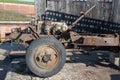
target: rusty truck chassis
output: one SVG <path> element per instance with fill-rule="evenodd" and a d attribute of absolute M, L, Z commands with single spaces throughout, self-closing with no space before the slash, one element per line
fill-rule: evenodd
<path fill-rule="evenodd" d="M 45 34 L 47 33 L 37 34 L 41 32 L 40 31 L 38 32 L 33 29 L 33 28 L 38 27 L 39 27 L 38 29 L 42 28 L 41 27 L 40 25 L 42 25 L 43 23 L 42 21 L 42 24 L 41 23 L 40 21 L 39 24 L 35 26 L 34 24 L 34 26 L 28 25 L 28 28 L 30 33 L 27 33 L 14 31 L 11 33 L 10 38 L 14 40 L 18 40 L 24 44 L 25 46 L 29 46 L 29 42 L 34 40 L 40 37 L 48 36 L 50 37 L 54 37 L 58 40 L 68 49 L 76 49 L 80 47 L 80 46 L 83 47 L 110 47 L 110 51 L 112 51 L 113 49 L 113 52 L 119 52 L 118 50 L 120 46 L 120 35 L 116 33 L 117 34 L 93 34 L 77 33 L 76 31 L 72 30 L 70 30 L 64 33 L 58 34 L 60 35 L 52 34 Z M 72 48 L 68 46 L 70 45 L 70 44 L 74 46 Z M 112 50 L 111 49 L 112 47 Z"/>
<path fill-rule="evenodd" d="M 10 37 L 11 39 L 15 40 L 19 39 L 23 44 L 26 44 L 26 42 L 31 41 L 40 37 L 49 36 L 54 37 L 62 43 L 68 45 L 64 45 L 65 47 L 69 45 L 67 44 L 71 44 L 75 46 L 72 48 L 78 48 L 78 46 L 83 46 L 87 47 L 85 46 L 98 47 L 113 47 L 113 49 L 116 48 L 118 48 L 114 50 L 114 51 L 119 49 L 120 43 L 120 35 L 118 33 L 114 34 L 92 34 L 78 33 L 72 29 L 77 23 L 78 22 L 93 9 L 97 6 L 95 5 L 93 6 L 88 10 L 84 13 L 82 13 L 80 17 L 76 20 L 69 26 L 64 22 L 60 22 L 44 21 L 36 21 L 33 19 L 30 23 L 30 24 L 26 26 L 29 28 L 26 28 L 27 32 L 22 31 L 17 29 L 13 29 L 11 34 Z M 60 32 L 58 33 L 56 35 L 56 32 Z M 52 28 L 50 27 L 53 26 Z M 61 28 L 63 29 L 58 29 Z M 43 32 L 42 30 L 43 28 Z M 29 45 L 28 43 L 27 45 Z M 64 27 L 61 27 L 62 26 Z"/>
<path fill-rule="evenodd" d="M 41 77 L 48 77 L 53 75 L 60 71 L 63 66 L 65 62 L 65 56 L 66 56 L 64 48 L 67 49 L 74 49 L 78 50 L 82 48 L 86 49 L 84 50 L 90 49 L 87 51 L 92 50 L 100 49 L 99 50 L 111 51 L 115 53 L 119 53 L 120 45 L 120 36 L 118 33 L 114 34 L 91 34 L 79 33 L 74 30 L 73 29 L 77 22 L 81 20 L 86 14 L 92 10 L 95 6 L 94 6 L 84 13 L 82 13 L 80 17 L 72 23 L 73 24 L 69 26 L 64 22 L 55 22 L 46 20 L 46 21 L 41 20 L 39 21 L 32 20 L 25 30 L 16 29 L 12 29 L 12 32 L 9 37 L 12 41 L 16 41 L 17 40 L 28 48 L 26 56 L 26 61 L 28 66 L 32 72 Z M 39 41 L 43 41 L 44 45 L 39 42 Z M 56 44 L 59 49 L 54 46 L 56 46 Z M 44 44 L 44 40 L 46 41 Z M 61 46 L 60 48 L 59 46 L 59 45 Z M 47 41 L 47 45 L 46 43 Z M 35 50 L 34 48 L 35 46 Z M 48 51 L 49 49 L 49 53 Z M 56 42 L 53 42 L 54 41 Z M 61 61 L 62 60 L 64 61 Z M 56 69 L 57 68 L 59 69 Z"/>

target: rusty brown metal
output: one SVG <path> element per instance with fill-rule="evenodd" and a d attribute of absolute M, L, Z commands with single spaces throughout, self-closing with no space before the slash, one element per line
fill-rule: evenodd
<path fill-rule="evenodd" d="M 51 37 L 55 37 L 57 39 L 63 44 L 64 44 L 65 48 L 66 46 L 67 48 L 68 44 L 74 44 L 74 49 L 76 45 L 76 50 L 78 45 L 81 46 L 107 46 L 105 47 L 109 46 L 113 46 L 111 47 L 118 46 L 116 47 L 120 46 L 120 38 L 118 34 L 80 34 L 74 31 L 71 31 L 71 27 L 72 29 L 77 23 L 79 21 L 88 13 L 94 8 L 95 8 L 96 5 L 92 6 L 89 10 L 84 13 L 81 13 L 83 14 L 68 27 L 66 24 L 67 23 L 62 22 L 58 22 L 46 21 L 38 21 L 35 25 L 33 20 L 33 24 L 28 25 L 28 27 L 32 33 L 31 34 L 23 33 L 22 36 L 20 32 L 15 32 L 11 33 L 11 37 L 9 38 L 14 39 L 19 39 L 23 41 L 25 43 L 27 41 L 33 40 L 37 38 L 47 36 Z M 59 32 L 57 35 L 56 32 Z M 39 33 L 43 32 L 42 33 L 42 34 Z M 52 65 L 54 64 L 52 63 L 51 63 Z M 66 43 L 67 45 L 65 45 Z M 41 30 L 38 30 L 39 29 Z M 72 43 L 71 42 L 72 40 Z"/>
<path fill-rule="evenodd" d="M 98 35 L 81 35 L 75 32 L 70 32 L 71 39 L 74 44 L 85 46 L 119 46 L 119 35 L 106 34 Z"/>
<path fill-rule="evenodd" d="M 72 23 L 73 24 L 69 26 L 69 29 L 73 28 L 82 18 L 86 15 L 93 9 L 97 6 L 95 5 L 93 6 L 88 10 L 80 16 L 77 20 Z"/>
<path fill-rule="evenodd" d="M 39 46 L 35 52 L 34 57 L 34 61 L 38 67 L 42 68 L 43 69 L 48 69 L 46 70 L 54 68 L 59 60 L 59 58 L 58 51 L 53 47 L 49 45 L 42 45 L 44 46 Z"/>
<path fill-rule="evenodd" d="M 34 38 L 39 38 L 39 34 L 30 26 L 28 28 L 32 31 L 34 36 L 36 37 Z"/>
<path fill-rule="evenodd" d="M 29 41 L 35 39 L 36 39 L 32 34 L 24 33 L 25 34 L 19 33 L 11 33 L 10 38 L 12 39 L 16 39 L 14 40 L 18 39 L 24 41 Z"/>
<path fill-rule="evenodd" d="M 11 55 L 18 55 L 19 56 L 27 54 L 26 53 L 26 51 L 12 51 L 8 54 Z"/>

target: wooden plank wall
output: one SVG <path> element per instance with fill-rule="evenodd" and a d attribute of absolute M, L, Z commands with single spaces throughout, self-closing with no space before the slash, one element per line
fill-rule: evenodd
<path fill-rule="evenodd" d="M 96 5 L 96 8 L 90 12 L 87 16 L 88 17 L 89 17 L 102 20 L 115 22 L 120 23 L 120 0 L 48 0 L 47 7 L 47 9 L 46 8 L 46 0 L 35 0 L 36 14 L 36 18 L 39 14 L 39 16 L 45 12 L 45 10 L 51 10 L 62 12 L 70 14 L 79 15 L 80 13 L 80 11 L 84 11 L 88 10 L 91 6 Z"/>

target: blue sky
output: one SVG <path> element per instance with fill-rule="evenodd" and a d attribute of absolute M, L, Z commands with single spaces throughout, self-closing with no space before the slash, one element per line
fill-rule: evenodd
<path fill-rule="evenodd" d="M 34 0 L 19 0 L 22 1 L 34 2 Z"/>

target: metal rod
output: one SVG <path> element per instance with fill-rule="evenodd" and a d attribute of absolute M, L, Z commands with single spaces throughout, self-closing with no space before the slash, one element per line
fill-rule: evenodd
<path fill-rule="evenodd" d="M 93 6 L 88 10 L 81 16 L 75 21 L 74 21 L 70 27 L 68 28 L 70 29 L 74 27 L 77 23 L 78 22 L 86 15 L 94 8 L 97 6 L 95 5 Z"/>
<path fill-rule="evenodd" d="M 48 0 L 46 0 L 46 9 L 48 6 Z"/>
<path fill-rule="evenodd" d="M 39 38 L 40 37 L 38 33 L 35 31 L 34 30 L 34 29 L 29 26 L 28 28 L 32 31 L 35 37 L 35 38 Z"/>

